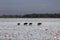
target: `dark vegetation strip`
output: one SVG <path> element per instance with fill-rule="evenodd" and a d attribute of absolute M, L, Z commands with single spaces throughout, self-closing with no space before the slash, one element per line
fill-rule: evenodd
<path fill-rule="evenodd" d="M 56 14 L 58 13 L 54 14 L 31 14 L 19 15 L 4 15 L 0 16 L 0 18 L 60 18 L 60 14 Z"/>

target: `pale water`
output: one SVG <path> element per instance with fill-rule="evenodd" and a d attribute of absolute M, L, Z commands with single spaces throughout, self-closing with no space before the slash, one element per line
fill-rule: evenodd
<path fill-rule="evenodd" d="M 60 40 L 60 19 L 58 18 L 0 18 L 0 40 Z M 24 25 L 24 23 L 32 23 L 32 25 L 26 24 L 28 25 Z M 42 24 L 38 26 L 37 23 L 42 23 Z M 20 23 L 20 25 L 17 25 L 17 23 Z"/>

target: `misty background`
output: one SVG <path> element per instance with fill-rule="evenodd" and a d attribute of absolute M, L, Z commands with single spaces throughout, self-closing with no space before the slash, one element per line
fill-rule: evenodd
<path fill-rule="evenodd" d="M 60 0 L 0 0 L 0 15 L 15 15 L 18 14 L 16 15 L 25 14 L 38 13 L 60 13 Z"/>

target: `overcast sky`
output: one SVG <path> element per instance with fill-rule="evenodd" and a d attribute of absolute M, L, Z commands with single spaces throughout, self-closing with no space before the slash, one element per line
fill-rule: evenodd
<path fill-rule="evenodd" d="M 0 0 L 0 11 L 1 13 L 0 14 L 6 14 L 2 12 L 7 12 L 7 14 L 9 14 L 9 12 L 13 10 L 15 13 L 16 15 L 16 11 L 18 12 L 32 12 L 36 13 L 34 12 L 40 13 L 38 12 L 48 13 L 46 12 L 52 13 L 56 13 L 54 12 L 59 13 L 60 13 L 60 0 Z M 11 12 L 10 14 L 12 14 Z M 7 10 L 8 10 L 9 11 L 7 11 Z M 13 14 L 14 14 L 14 13 L 13 12 Z M 24 14 L 25 13 L 23 13 L 23 14 Z"/>

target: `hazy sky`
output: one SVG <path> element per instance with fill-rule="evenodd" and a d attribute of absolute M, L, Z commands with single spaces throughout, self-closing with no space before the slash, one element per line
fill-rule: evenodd
<path fill-rule="evenodd" d="M 7 12 L 9 14 L 9 11 L 14 11 L 21 12 L 39 12 L 37 13 L 41 12 L 45 13 L 44 12 L 46 13 L 49 12 L 53 12 L 60 13 L 60 0 L 0 0 L 0 9 L 1 13 L 0 14 L 5 14 L 2 12 Z M 7 10 L 8 10 L 8 11 L 7 11 Z"/>

